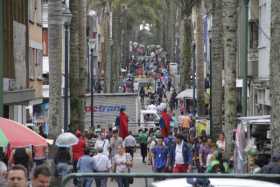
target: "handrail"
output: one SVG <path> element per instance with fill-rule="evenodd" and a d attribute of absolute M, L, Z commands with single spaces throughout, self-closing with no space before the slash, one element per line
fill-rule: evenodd
<path fill-rule="evenodd" d="M 147 185 L 147 179 L 150 178 L 230 178 L 251 179 L 255 179 L 267 181 L 274 180 L 278 180 L 280 179 L 280 175 L 278 174 L 219 174 L 199 173 L 71 173 L 63 178 L 62 183 L 62 187 L 66 187 L 67 183 L 72 179 L 74 178 L 87 177 L 127 177 L 140 178 L 144 178 L 147 187 L 148 183 Z"/>

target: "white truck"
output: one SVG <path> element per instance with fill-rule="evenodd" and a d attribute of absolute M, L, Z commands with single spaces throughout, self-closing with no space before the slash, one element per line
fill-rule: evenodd
<path fill-rule="evenodd" d="M 93 110 L 94 122 L 95 128 L 98 124 L 102 128 L 114 127 L 116 118 L 119 114 L 121 108 L 124 108 L 129 118 L 129 129 L 133 130 L 139 126 L 140 117 L 139 119 L 140 111 L 140 107 L 141 107 L 138 95 L 133 93 L 103 93 L 101 94 L 94 94 L 93 101 L 94 105 Z M 90 128 L 91 124 L 91 113 L 92 109 L 91 104 L 91 96 L 89 93 L 86 97 L 85 111 L 86 115 L 85 116 L 86 128 Z"/>
<path fill-rule="evenodd" d="M 156 111 L 152 110 L 141 110 L 140 97 L 135 93 L 110 93 L 106 94 L 102 93 L 103 94 L 94 94 L 93 101 L 94 99 L 93 115 L 95 128 L 98 124 L 102 128 L 114 127 L 116 118 L 119 114 L 121 108 L 125 108 L 125 112 L 127 113 L 129 120 L 129 130 L 136 132 L 140 128 L 153 128 L 158 125 L 159 120 L 159 116 Z M 90 94 L 86 95 L 86 99 L 85 110 L 86 115 L 85 116 L 86 128 L 90 128 L 91 124 L 91 113 L 92 109 L 91 104 L 91 98 Z"/>
<path fill-rule="evenodd" d="M 140 127 L 143 128 L 154 128 L 159 127 L 160 116 L 159 115 L 157 111 L 158 110 L 141 110 L 140 115 Z"/>

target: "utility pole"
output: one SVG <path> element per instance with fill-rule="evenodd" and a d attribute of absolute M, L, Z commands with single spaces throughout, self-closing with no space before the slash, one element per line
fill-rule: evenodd
<path fill-rule="evenodd" d="M 68 98 L 69 78 L 68 79 L 69 71 L 69 46 L 69 27 L 71 23 L 72 15 L 68 7 L 65 6 L 65 9 L 63 13 L 64 22 L 65 32 L 65 52 L 65 68 L 64 72 L 65 76 L 64 92 L 64 132 L 68 131 Z"/>
<path fill-rule="evenodd" d="M 93 74 L 94 68 L 94 50 L 95 49 L 91 48 L 91 58 L 90 69 L 91 87 L 90 86 L 91 90 L 91 129 L 94 129 L 94 109 L 95 111 L 94 102 L 94 95 L 93 97 L 94 93 L 94 72 Z"/>
<path fill-rule="evenodd" d="M 68 67 L 69 62 L 68 59 L 68 46 L 69 38 L 68 40 L 69 34 L 69 25 L 65 24 L 65 70 L 64 75 L 65 73 L 64 82 L 64 131 L 66 132 L 68 129 L 68 91 L 69 84 L 68 72 L 69 74 Z"/>
<path fill-rule="evenodd" d="M 112 91 L 112 55 L 112 43 L 113 45 L 112 38 L 112 12 L 110 6 L 111 5 L 107 5 L 107 10 L 106 15 L 107 13 L 106 26 L 106 30 L 107 36 L 106 41 L 107 39 L 106 46 L 106 64 L 105 83 L 106 89 L 105 89 L 107 93 L 113 92 Z"/>
<path fill-rule="evenodd" d="M 3 30 L 4 25 L 3 22 L 4 22 L 3 18 L 4 20 L 4 0 L 0 0 L 0 114 L 1 118 L 3 115 L 3 73 L 4 55 L 4 28 Z"/>
<path fill-rule="evenodd" d="M 242 95 L 242 115 L 245 116 L 247 115 L 247 83 L 248 65 L 248 8 L 249 0 L 243 0 L 243 6 L 242 11 L 243 18 L 242 30 L 243 40 L 241 38 L 241 51 L 240 49 L 241 57 L 241 69 L 240 69 L 242 80 L 243 78 Z"/>
<path fill-rule="evenodd" d="M 192 66 L 193 64 L 192 71 L 192 79 L 193 95 L 193 114 L 195 117 L 196 113 L 196 61 L 195 57 L 196 53 L 196 47 L 194 42 L 192 45 L 192 60 L 193 58 L 192 63 L 193 63 Z"/>

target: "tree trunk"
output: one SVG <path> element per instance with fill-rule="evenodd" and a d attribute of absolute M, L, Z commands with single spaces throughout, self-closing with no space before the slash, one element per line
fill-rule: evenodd
<path fill-rule="evenodd" d="M 211 45 L 212 49 L 211 70 L 212 70 L 211 75 L 211 111 L 212 116 L 211 129 L 211 136 L 217 139 L 218 135 L 218 134 L 222 132 L 222 114 L 223 92 L 222 81 L 223 59 L 223 42 L 222 38 L 223 34 L 222 21 L 222 1 L 220 0 L 213 0 L 212 11 L 213 9 L 212 41 Z"/>
<path fill-rule="evenodd" d="M 192 87 L 191 86 L 191 78 L 190 80 L 191 75 L 191 71 L 192 53 L 192 21 L 190 15 L 189 17 L 185 17 L 183 21 L 183 43 L 181 51 L 182 51 L 182 60 L 180 66 L 180 86 L 181 90 Z"/>
<path fill-rule="evenodd" d="M 280 89 L 280 76 L 279 72 L 280 66 L 280 55 L 279 51 L 280 45 L 280 14 L 279 10 L 280 6 L 280 1 L 278 0 L 271 0 L 271 38 L 270 43 L 271 41 L 270 56 L 270 84 L 271 102 L 272 112 L 271 110 L 272 122 L 271 136 L 272 144 L 272 149 L 274 153 L 279 153 L 280 149 L 280 124 L 280 92 L 279 87 Z"/>
<path fill-rule="evenodd" d="M 78 129 L 80 124 L 79 120 L 80 114 L 79 116 L 80 106 L 80 90 L 81 86 L 79 76 L 80 65 L 79 60 L 80 60 L 79 45 L 79 26 L 80 28 L 79 21 L 80 23 L 79 16 L 79 6 L 80 0 L 71 0 L 70 3 L 70 10 L 71 8 L 72 17 L 70 31 L 71 42 L 70 43 L 70 63 L 69 67 L 70 71 L 70 77 L 69 75 L 70 81 L 69 83 L 70 87 L 70 129 L 73 133 L 76 129 Z"/>
<path fill-rule="evenodd" d="M 105 91 L 106 93 L 110 93 L 112 90 L 112 75 L 111 50 L 111 33 L 110 29 L 111 21 L 111 9 L 109 4 L 108 1 L 105 9 L 104 22 L 104 43 L 106 59 L 105 62 Z"/>
<path fill-rule="evenodd" d="M 79 103 L 78 110 L 79 117 L 77 120 L 80 129 L 84 131 L 85 125 L 85 114 L 84 110 L 85 104 L 85 96 L 87 88 L 87 65 L 86 61 L 87 49 L 87 21 L 87 0 L 79 0 L 79 49 L 79 71 L 80 91 L 78 99 L 78 105 Z"/>
<path fill-rule="evenodd" d="M 128 20 L 127 15 L 128 17 L 127 7 L 124 7 L 124 8 L 121 19 L 122 19 L 122 56 L 121 67 L 124 68 L 128 65 L 129 59 L 129 42 L 131 38 L 129 37 L 128 24 Z"/>
<path fill-rule="evenodd" d="M 238 1 L 234 0 L 223 0 L 223 31 L 224 33 L 223 38 L 224 48 L 224 52 L 225 86 L 225 129 L 226 147 L 225 154 L 227 158 L 232 154 L 233 148 L 233 130 L 236 125 L 236 108 L 237 104 L 236 91 L 236 72 L 237 38 L 237 7 Z"/>
<path fill-rule="evenodd" d="M 169 51 L 170 58 L 170 62 L 175 62 L 175 32 L 176 16 L 176 11 L 177 7 L 176 6 L 176 2 L 174 1 L 170 1 L 170 6 L 169 29 L 169 38 L 170 38 L 169 40 L 170 44 L 169 42 L 170 52 Z"/>
<path fill-rule="evenodd" d="M 118 85 L 119 75 L 121 60 L 121 21 L 120 23 L 121 17 L 121 11 L 119 6 L 113 8 L 112 22 L 113 26 L 113 31 L 112 35 L 113 39 L 112 56 L 112 82 L 113 92 L 117 92 L 118 90 Z"/>
<path fill-rule="evenodd" d="M 50 128 L 49 134 L 51 138 L 56 138 L 60 134 L 62 127 L 62 121 L 61 117 L 62 115 L 61 88 L 62 72 L 61 74 L 62 68 L 62 27 L 63 23 L 62 16 L 58 16 L 62 14 L 62 5 L 61 1 L 53 0 L 48 0 L 48 38 L 49 72 L 49 112 L 48 121 Z"/>
<path fill-rule="evenodd" d="M 204 73 L 204 55 L 203 36 L 203 29 L 202 10 L 202 4 L 201 0 L 198 0 L 196 3 L 196 23 L 197 27 L 196 32 L 196 64 L 197 68 L 196 69 L 197 87 L 198 111 L 198 115 L 203 116 L 205 113 L 205 105 L 204 98 L 205 94 Z"/>

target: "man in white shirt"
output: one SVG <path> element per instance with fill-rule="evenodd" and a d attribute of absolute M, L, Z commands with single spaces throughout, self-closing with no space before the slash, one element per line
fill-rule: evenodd
<path fill-rule="evenodd" d="M 99 137 L 96 141 L 95 145 L 95 149 L 102 148 L 104 154 L 108 156 L 109 158 L 109 152 L 110 144 L 108 139 L 106 139 L 106 137 L 105 133 L 101 133 Z"/>
<path fill-rule="evenodd" d="M 97 148 L 97 155 L 93 156 L 94 163 L 95 167 L 95 171 L 98 172 L 109 172 L 111 168 L 111 162 L 109 158 L 106 154 L 103 153 L 103 149 L 104 148 L 101 147 Z M 95 178 L 96 186 L 101 187 L 107 187 L 107 177 L 97 177 Z"/>
<path fill-rule="evenodd" d="M 129 131 L 129 135 L 125 138 L 123 142 L 123 146 L 125 147 L 126 152 L 130 154 L 133 159 L 133 155 L 136 147 L 136 140 L 133 136 L 131 131 Z"/>
<path fill-rule="evenodd" d="M 173 169 L 173 173 L 184 173 L 189 172 L 191 171 L 192 161 L 192 152 L 190 148 L 187 144 L 188 143 L 184 142 L 182 134 L 177 134 L 176 137 L 176 144 L 171 150 L 170 154 L 171 166 Z"/>

